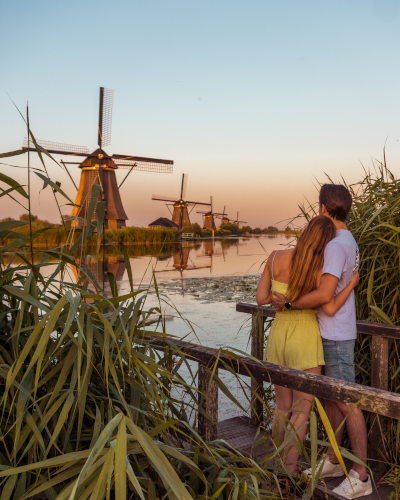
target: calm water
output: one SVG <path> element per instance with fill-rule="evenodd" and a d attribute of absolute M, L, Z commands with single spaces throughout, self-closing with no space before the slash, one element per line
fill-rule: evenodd
<path fill-rule="evenodd" d="M 134 246 L 128 248 L 135 285 L 149 283 L 154 269 L 158 283 L 168 280 L 183 280 L 194 277 L 213 278 L 224 276 L 251 274 L 258 274 L 262 271 L 263 263 L 270 252 L 288 243 L 292 239 L 283 235 L 270 236 L 264 235 L 260 237 L 223 239 L 205 240 L 198 242 L 186 242 L 176 245 L 169 245 L 164 247 Z M 166 323 L 167 333 L 215 348 L 226 346 L 249 352 L 248 345 L 250 326 L 249 316 L 236 312 L 234 303 L 222 302 L 206 302 L 186 294 L 174 293 L 163 298 L 162 309 L 169 319 Z M 103 261 L 93 265 L 93 270 L 101 283 L 104 278 L 106 290 L 108 285 L 106 272 L 112 272 L 116 277 L 120 294 L 129 293 L 129 283 L 123 256 L 107 252 Z M 219 375 L 234 395 L 239 394 L 239 400 L 247 408 L 245 397 L 240 395 L 236 379 L 223 370 Z M 220 420 L 234 416 L 238 411 L 224 395 L 220 393 Z M 147 306 L 159 305 L 156 297 L 150 293 L 147 302 Z"/>

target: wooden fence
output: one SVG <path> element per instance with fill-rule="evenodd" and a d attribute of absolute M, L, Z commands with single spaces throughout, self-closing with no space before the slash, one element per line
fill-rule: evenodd
<path fill-rule="evenodd" d="M 199 404 L 204 411 L 199 411 L 199 432 L 208 442 L 217 438 L 218 428 L 218 386 L 211 378 L 210 368 L 218 360 L 216 372 L 220 369 L 226 370 L 227 366 L 240 375 L 251 376 L 252 398 L 251 423 L 258 424 L 262 419 L 263 407 L 260 395 L 263 382 L 269 382 L 311 394 L 319 398 L 349 404 L 359 403 L 358 407 L 371 413 L 370 442 L 374 444 L 369 449 L 369 457 L 375 460 L 381 460 L 379 449 L 382 444 L 381 428 L 383 428 L 381 417 L 400 419 L 400 394 L 388 392 L 388 339 L 400 339 L 400 327 L 391 326 L 361 321 L 357 322 L 358 333 L 372 336 L 372 346 L 371 387 L 355 384 L 262 361 L 263 355 L 263 345 L 264 323 L 267 318 L 273 318 L 275 314 L 274 310 L 260 306 L 242 303 L 238 303 L 235 311 L 252 315 L 252 331 L 251 354 L 256 360 L 243 356 L 236 359 L 215 349 L 183 341 L 173 342 L 178 348 L 199 363 L 198 382 L 200 391 Z M 151 337 L 154 347 L 164 348 L 165 340 L 155 337 Z M 372 468 L 379 473 L 383 472 L 382 463 L 373 461 Z"/>

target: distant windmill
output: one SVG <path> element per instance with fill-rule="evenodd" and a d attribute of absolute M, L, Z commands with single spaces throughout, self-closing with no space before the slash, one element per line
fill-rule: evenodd
<path fill-rule="evenodd" d="M 240 227 L 240 223 L 248 223 L 245 221 L 240 221 L 239 218 L 239 212 L 237 212 L 237 220 L 233 221 L 234 224 L 238 226 L 239 229 Z"/>
<path fill-rule="evenodd" d="M 186 196 L 186 191 L 188 175 L 183 173 L 182 178 L 181 190 L 179 199 L 169 197 L 153 195 L 151 200 L 155 200 L 169 202 L 173 203 L 166 203 L 169 210 L 169 205 L 173 205 L 172 221 L 178 225 L 180 230 L 184 227 L 190 225 L 190 221 L 188 207 L 191 206 L 193 211 L 194 206 L 199 205 L 211 205 L 208 203 L 189 201 L 185 200 Z"/>
<path fill-rule="evenodd" d="M 101 201 L 105 201 L 105 221 L 106 227 L 115 229 L 126 226 L 127 216 L 123 207 L 119 189 L 133 170 L 163 173 L 172 173 L 173 167 L 173 161 L 127 155 L 114 154 L 110 157 L 102 148 L 111 144 L 111 127 L 114 90 L 101 87 L 100 92 L 98 134 L 98 149 L 90 153 L 87 147 L 44 141 L 36 141 L 51 154 L 79 157 L 86 157 L 83 162 L 61 161 L 71 179 L 78 191 L 75 204 L 79 206 L 73 208 L 72 216 L 86 218 L 87 209 L 90 201 L 90 197 L 93 184 L 99 184 L 101 188 Z M 66 166 L 68 164 L 78 165 L 81 170 L 79 190 L 76 186 Z M 119 168 L 130 170 L 118 186 L 115 171 Z M 25 138 L 23 148 L 32 151 L 36 151 L 33 142 Z M 97 220 L 96 210 L 93 215 L 92 220 Z M 75 226 L 84 224 L 77 220 Z"/>
<path fill-rule="evenodd" d="M 226 210 L 226 206 L 224 206 L 224 208 L 221 219 L 221 225 L 224 224 L 230 224 L 231 222 L 227 215 Z"/>
<path fill-rule="evenodd" d="M 201 214 L 204 216 L 203 229 L 214 230 L 216 230 L 216 226 L 215 223 L 214 218 L 221 218 L 225 214 L 213 212 L 213 196 L 210 197 L 210 202 L 211 210 L 207 211 L 197 211 L 197 213 Z"/>

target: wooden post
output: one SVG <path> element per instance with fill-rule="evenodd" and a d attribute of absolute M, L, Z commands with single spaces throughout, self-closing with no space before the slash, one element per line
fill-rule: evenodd
<path fill-rule="evenodd" d="M 251 350 L 251 355 L 257 359 L 263 360 L 263 335 L 265 318 L 259 313 L 253 313 L 252 316 Z M 251 400 L 254 409 L 251 409 L 250 423 L 253 425 L 258 425 L 262 422 L 263 409 L 263 405 L 254 394 L 254 392 L 261 394 L 261 390 L 263 385 L 263 379 L 256 379 L 251 381 L 252 396 Z"/>
<path fill-rule="evenodd" d="M 199 363 L 198 383 L 199 391 L 199 409 L 202 408 L 206 414 L 198 413 L 198 432 L 204 438 L 207 443 L 217 439 L 218 429 L 218 387 L 216 383 L 211 380 L 211 372 L 207 369 L 206 365 Z M 215 373 L 218 374 L 218 368 Z"/>
<path fill-rule="evenodd" d="M 384 337 L 380 337 L 373 335 L 372 340 L 371 365 L 371 387 L 388 391 L 388 343 L 389 339 Z M 382 462 L 382 458 L 378 450 L 383 446 L 382 435 L 384 431 L 384 418 L 376 414 L 372 413 L 370 415 L 371 421 L 370 438 L 369 455 L 372 460 L 380 460 L 380 462 L 372 461 L 370 465 L 373 472 L 382 475 L 386 472 L 386 464 Z"/>

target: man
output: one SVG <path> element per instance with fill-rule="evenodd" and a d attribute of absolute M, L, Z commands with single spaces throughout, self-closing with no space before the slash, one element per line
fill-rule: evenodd
<path fill-rule="evenodd" d="M 319 198 L 319 214 L 329 217 L 335 225 L 336 236 L 325 248 L 323 271 L 319 288 L 291 304 L 286 303 L 284 295 L 276 293 L 272 303 L 277 312 L 285 307 L 296 309 L 309 309 L 318 308 L 317 316 L 322 338 L 324 350 L 326 376 L 355 383 L 354 353 L 355 341 L 357 336 L 354 292 L 353 291 L 342 308 L 332 317 L 325 314 L 320 306 L 327 303 L 349 283 L 352 278 L 358 256 L 358 247 L 345 222 L 352 203 L 351 195 L 343 185 L 326 184 L 321 187 Z M 367 458 L 367 432 L 365 420 L 361 410 L 345 404 L 325 400 L 326 413 L 335 432 L 345 416 L 353 454 L 365 463 Z M 333 491 L 349 499 L 358 498 L 372 493 L 371 480 L 365 467 L 355 462 L 349 473 L 350 483 L 347 478 Z M 330 449 L 327 456 L 320 461 L 319 465 L 322 469 L 321 477 L 341 477 L 344 473 L 332 449 Z M 337 444 L 341 445 L 344 427 L 336 434 Z M 310 477 L 311 469 L 304 471 Z"/>

